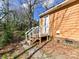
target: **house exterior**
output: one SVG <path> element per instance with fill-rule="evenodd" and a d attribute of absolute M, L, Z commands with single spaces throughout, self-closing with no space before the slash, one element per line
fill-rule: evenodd
<path fill-rule="evenodd" d="M 49 36 L 52 37 L 52 41 L 54 39 L 58 41 L 56 42 L 60 42 L 65 41 L 71 43 L 72 43 L 72 41 L 79 41 L 79 0 L 65 0 L 65 1 L 57 5 L 56 6 L 49 9 L 41 14 L 40 15 L 40 20 L 39 24 L 40 28 L 40 36 L 41 38 L 45 36 Z M 70 41 L 68 41 L 69 39 Z"/>

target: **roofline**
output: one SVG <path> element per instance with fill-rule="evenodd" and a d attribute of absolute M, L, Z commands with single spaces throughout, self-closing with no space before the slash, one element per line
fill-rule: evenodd
<path fill-rule="evenodd" d="M 52 8 L 51 8 L 48 10 L 44 12 L 39 15 L 40 17 L 45 15 L 58 9 L 64 6 L 68 5 L 68 4 L 73 2 L 77 0 L 65 0 L 65 1 Z"/>

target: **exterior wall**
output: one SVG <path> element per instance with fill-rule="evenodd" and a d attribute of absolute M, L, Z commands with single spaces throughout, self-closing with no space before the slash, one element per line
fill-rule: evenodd
<path fill-rule="evenodd" d="M 42 31 L 43 27 L 43 23 L 44 21 L 42 17 L 39 22 L 40 28 L 40 34 Z"/>
<path fill-rule="evenodd" d="M 75 40 L 79 40 L 79 1 L 78 0 L 74 2 L 59 9 L 52 12 L 53 13 L 47 14 L 51 16 L 49 16 L 50 20 L 50 35 L 55 37 L 56 35 L 56 31 L 60 31 L 60 36 L 64 38 L 75 39 Z M 42 28 L 43 18 L 42 20 L 43 16 L 42 15 L 40 22 L 40 26 L 42 30 Z"/>

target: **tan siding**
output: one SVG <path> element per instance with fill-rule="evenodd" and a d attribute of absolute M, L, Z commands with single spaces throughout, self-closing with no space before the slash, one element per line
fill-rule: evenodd
<path fill-rule="evenodd" d="M 77 2 L 75 2 L 64 7 L 63 7 L 61 9 L 59 9 L 49 14 L 50 15 L 49 18 L 50 18 L 50 36 L 54 36 L 55 37 L 56 36 L 56 32 L 57 30 L 60 30 L 60 35 L 62 38 L 69 38 L 69 39 L 79 40 L 79 0 L 77 0 Z M 55 41 L 53 42 L 53 40 L 42 48 L 44 52 L 49 54 L 50 53 L 50 54 L 53 53 L 51 51 L 55 51 L 52 48 L 54 48 L 54 46 L 52 44 L 54 43 L 57 43 Z M 56 46 L 56 45 L 55 46 Z M 67 46 L 68 47 L 68 46 Z M 70 46 L 69 47 L 70 47 Z M 56 47 L 57 48 L 57 47 Z"/>
<path fill-rule="evenodd" d="M 77 39 L 75 40 L 79 39 L 79 1 L 78 0 L 75 2 L 70 4 L 55 11 L 49 14 L 50 16 L 49 15 L 50 21 L 50 35 L 53 36 L 55 35 L 57 30 L 60 30 L 60 35 L 63 37 L 68 38 Z M 43 18 L 43 17 L 42 16 L 42 18 Z"/>
<path fill-rule="evenodd" d="M 40 32 L 42 32 L 43 24 L 44 20 L 43 22 L 43 18 L 41 18 L 39 22 L 40 28 Z"/>
<path fill-rule="evenodd" d="M 61 32 L 62 37 L 74 39 L 79 39 L 79 4 L 75 4 L 77 5 L 74 5 L 68 8 L 68 9 L 64 16 L 63 20 L 59 29 Z M 60 13 L 59 10 L 58 12 Z M 66 7 L 65 9 L 67 9 Z M 60 11 L 62 11 L 61 9 Z M 63 10 L 64 10 L 64 9 L 63 8 Z M 62 15 L 63 15 L 63 14 L 62 13 Z M 61 16 L 60 17 L 61 19 Z M 60 20 L 60 19 L 59 18 L 59 20 Z M 57 23 L 56 22 L 56 24 L 57 24 Z M 57 27 L 57 26 L 56 25 L 56 27 Z"/>

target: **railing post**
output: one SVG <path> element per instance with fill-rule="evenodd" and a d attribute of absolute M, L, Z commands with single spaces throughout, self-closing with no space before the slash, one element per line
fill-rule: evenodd
<path fill-rule="evenodd" d="M 38 37 L 39 40 L 39 26 L 36 27 L 34 27 L 27 31 L 25 35 L 26 35 L 26 38 L 28 42 L 31 41 L 30 38 L 35 34 L 36 34 L 36 36 L 35 37 Z M 28 39 L 29 38 L 29 40 Z M 38 36 L 37 35 L 38 35 Z M 29 37 L 28 37 L 29 36 Z"/>

